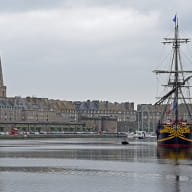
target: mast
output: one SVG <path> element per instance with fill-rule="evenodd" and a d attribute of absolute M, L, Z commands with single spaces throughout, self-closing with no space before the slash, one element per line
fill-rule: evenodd
<path fill-rule="evenodd" d="M 154 104 L 157 105 L 159 105 L 163 103 L 166 100 L 173 99 L 173 101 L 172 105 L 174 105 L 175 109 L 175 121 L 176 125 L 178 124 L 179 116 L 179 108 L 178 110 L 179 104 L 179 99 L 183 99 L 185 104 L 186 104 L 185 98 L 183 97 L 182 88 L 188 86 L 185 86 L 185 84 L 188 80 L 192 78 L 192 76 L 190 76 L 184 79 L 184 73 L 192 73 L 192 71 L 185 71 L 182 69 L 182 65 L 180 55 L 180 44 L 189 42 L 189 39 L 187 38 L 181 38 L 179 37 L 179 33 L 178 18 L 176 14 L 174 18 L 173 19 L 174 24 L 175 22 L 174 33 L 174 37 L 172 38 L 164 38 L 165 41 L 162 43 L 167 44 L 172 44 L 173 52 L 172 62 L 171 69 L 167 71 L 159 70 L 157 70 L 153 71 L 157 74 L 158 73 L 166 73 L 170 74 L 168 84 L 164 86 L 172 87 L 171 88 L 171 90 L 158 101 Z M 187 107 L 188 114 L 190 114 L 190 113 Z"/>
<path fill-rule="evenodd" d="M 175 72 L 176 70 L 175 75 L 175 84 L 173 88 L 176 88 L 175 93 L 175 97 L 173 103 L 174 101 L 176 106 L 175 115 L 175 122 L 177 125 L 178 121 L 178 90 L 179 92 L 178 87 L 178 54 L 179 50 L 178 37 L 178 20 L 176 16 L 175 15 L 175 20 L 174 18 L 175 24 L 175 44 L 174 42 L 173 46 L 175 53 Z"/>

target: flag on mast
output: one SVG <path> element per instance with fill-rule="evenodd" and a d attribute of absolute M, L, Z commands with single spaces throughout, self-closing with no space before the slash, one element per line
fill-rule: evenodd
<path fill-rule="evenodd" d="M 177 108 L 176 100 L 175 102 L 174 100 L 170 107 L 168 111 L 167 112 L 168 115 L 174 110 Z"/>
<path fill-rule="evenodd" d="M 173 19 L 173 23 L 174 21 L 176 24 L 177 18 L 176 14 Z"/>

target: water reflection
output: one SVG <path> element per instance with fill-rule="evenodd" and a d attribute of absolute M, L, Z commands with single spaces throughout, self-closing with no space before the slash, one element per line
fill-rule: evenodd
<path fill-rule="evenodd" d="M 190 148 L 170 148 L 159 146 L 157 148 L 157 159 L 161 160 L 160 163 L 162 163 L 162 160 L 168 160 L 170 164 L 171 163 L 173 164 L 172 171 L 173 172 L 172 174 L 175 178 L 175 190 L 176 192 L 180 192 L 181 190 L 181 185 L 183 180 L 190 180 L 191 177 L 186 175 L 187 176 L 183 176 L 182 173 L 181 166 L 189 164 L 188 165 L 192 164 L 188 161 L 192 159 L 192 149 Z"/>
<path fill-rule="evenodd" d="M 184 160 L 191 160 L 192 158 L 192 149 L 190 148 L 168 148 L 160 146 L 158 146 L 157 149 L 157 158 L 162 159 L 167 159 Z"/>

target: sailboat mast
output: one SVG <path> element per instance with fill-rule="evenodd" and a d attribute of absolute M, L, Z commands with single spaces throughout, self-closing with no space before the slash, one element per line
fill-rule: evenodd
<path fill-rule="evenodd" d="M 175 56 L 175 81 L 174 85 L 175 91 L 174 105 L 176 105 L 175 116 L 175 121 L 177 125 L 178 121 L 178 93 L 179 95 L 178 90 L 179 92 L 178 86 L 179 88 L 178 83 L 179 78 L 178 74 L 179 76 L 178 71 L 178 60 L 179 50 L 178 35 L 178 18 L 176 18 L 175 27 L 175 42 L 174 46 Z"/>
<path fill-rule="evenodd" d="M 179 116 L 179 108 L 178 110 L 179 104 L 179 99 L 183 99 L 185 104 L 186 103 L 181 88 L 185 87 L 185 83 L 189 80 L 192 79 L 192 75 L 186 78 L 182 77 L 182 79 L 180 79 L 180 74 L 182 75 L 185 73 L 192 73 L 192 71 L 185 71 L 182 69 L 182 65 L 180 55 L 180 44 L 189 42 L 189 38 L 180 38 L 179 35 L 178 16 L 177 18 L 176 14 L 173 20 L 175 24 L 174 37 L 172 38 L 164 38 L 165 41 L 162 42 L 165 44 L 172 44 L 173 54 L 171 68 L 170 70 L 155 70 L 153 71 L 157 74 L 162 73 L 166 73 L 170 74 L 169 79 L 167 86 L 171 87 L 172 89 L 165 95 L 159 99 L 160 100 L 155 103 L 155 105 L 159 105 L 163 103 L 166 99 L 168 102 L 173 99 L 173 103 L 170 107 L 174 109 L 174 119 L 176 124 L 178 124 Z M 166 111 L 164 111 L 162 118 L 162 120 L 164 116 Z M 187 108 L 188 114 L 190 114 L 188 107 Z"/>
<path fill-rule="evenodd" d="M 186 112 L 187 110 L 189 117 L 191 117 L 190 108 L 190 104 L 189 106 L 185 99 L 192 99 L 185 97 L 184 93 L 187 93 L 187 88 L 189 92 L 191 87 L 187 84 L 190 79 L 192 79 L 192 75 L 188 76 L 187 77 L 186 73 L 192 73 L 192 71 L 187 70 L 183 70 L 182 62 L 180 54 L 180 45 L 183 43 L 188 43 L 190 39 L 186 38 L 179 38 L 179 30 L 177 14 L 173 19 L 174 25 L 174 32 L 173 37 L 169 38 L 164 38 L 164 44 L 172 44 L 172 53 L 171 64 L 169 70 L 155 70 L 154 72 L 157 74 L 162 73 L 169 74 L 167 83 L 163 86 L 167 87 L 168 92 L 155 103 L 155 105 L 160 105 L 166 102 L 160 109 L 162 109 L 161 121 L 158 123 L 156 131 L 157 135 L 157 145 L 165 147 L 172 147 L 176 149 L 186 147 L 192 147 L 192 124 L 187 115 Z M 184 120 L 180 119 L 184 116 Z"/>

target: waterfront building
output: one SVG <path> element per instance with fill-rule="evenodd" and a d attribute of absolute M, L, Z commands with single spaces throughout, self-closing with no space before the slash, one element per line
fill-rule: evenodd
<path fill-rule="evenodd" d="M 76 124 L 81 123 L 85 123 L 85 126 L 97 131 L 99 130 L 117 132 L 118 122 L 136 122 L 136 113 L 133 103 L 111 103 L 107 101 L 89 101 L 84 102 L 76 101 L 75 102 L 69 101 L 53 100 L 53 99 L 29 97 L 24 98 L 18 97 L 7 97 L 5 98 L 0 98 L 0 121 L 1 127 L 5 127 L 2 123 L 21 123 L 25 122 L 34 123 L 47 123 L 51 124 L 58 123 L 63 123 L 64 126 L 66 122 Z M 96 124 L 93 122 L 98 121 Z"/>

